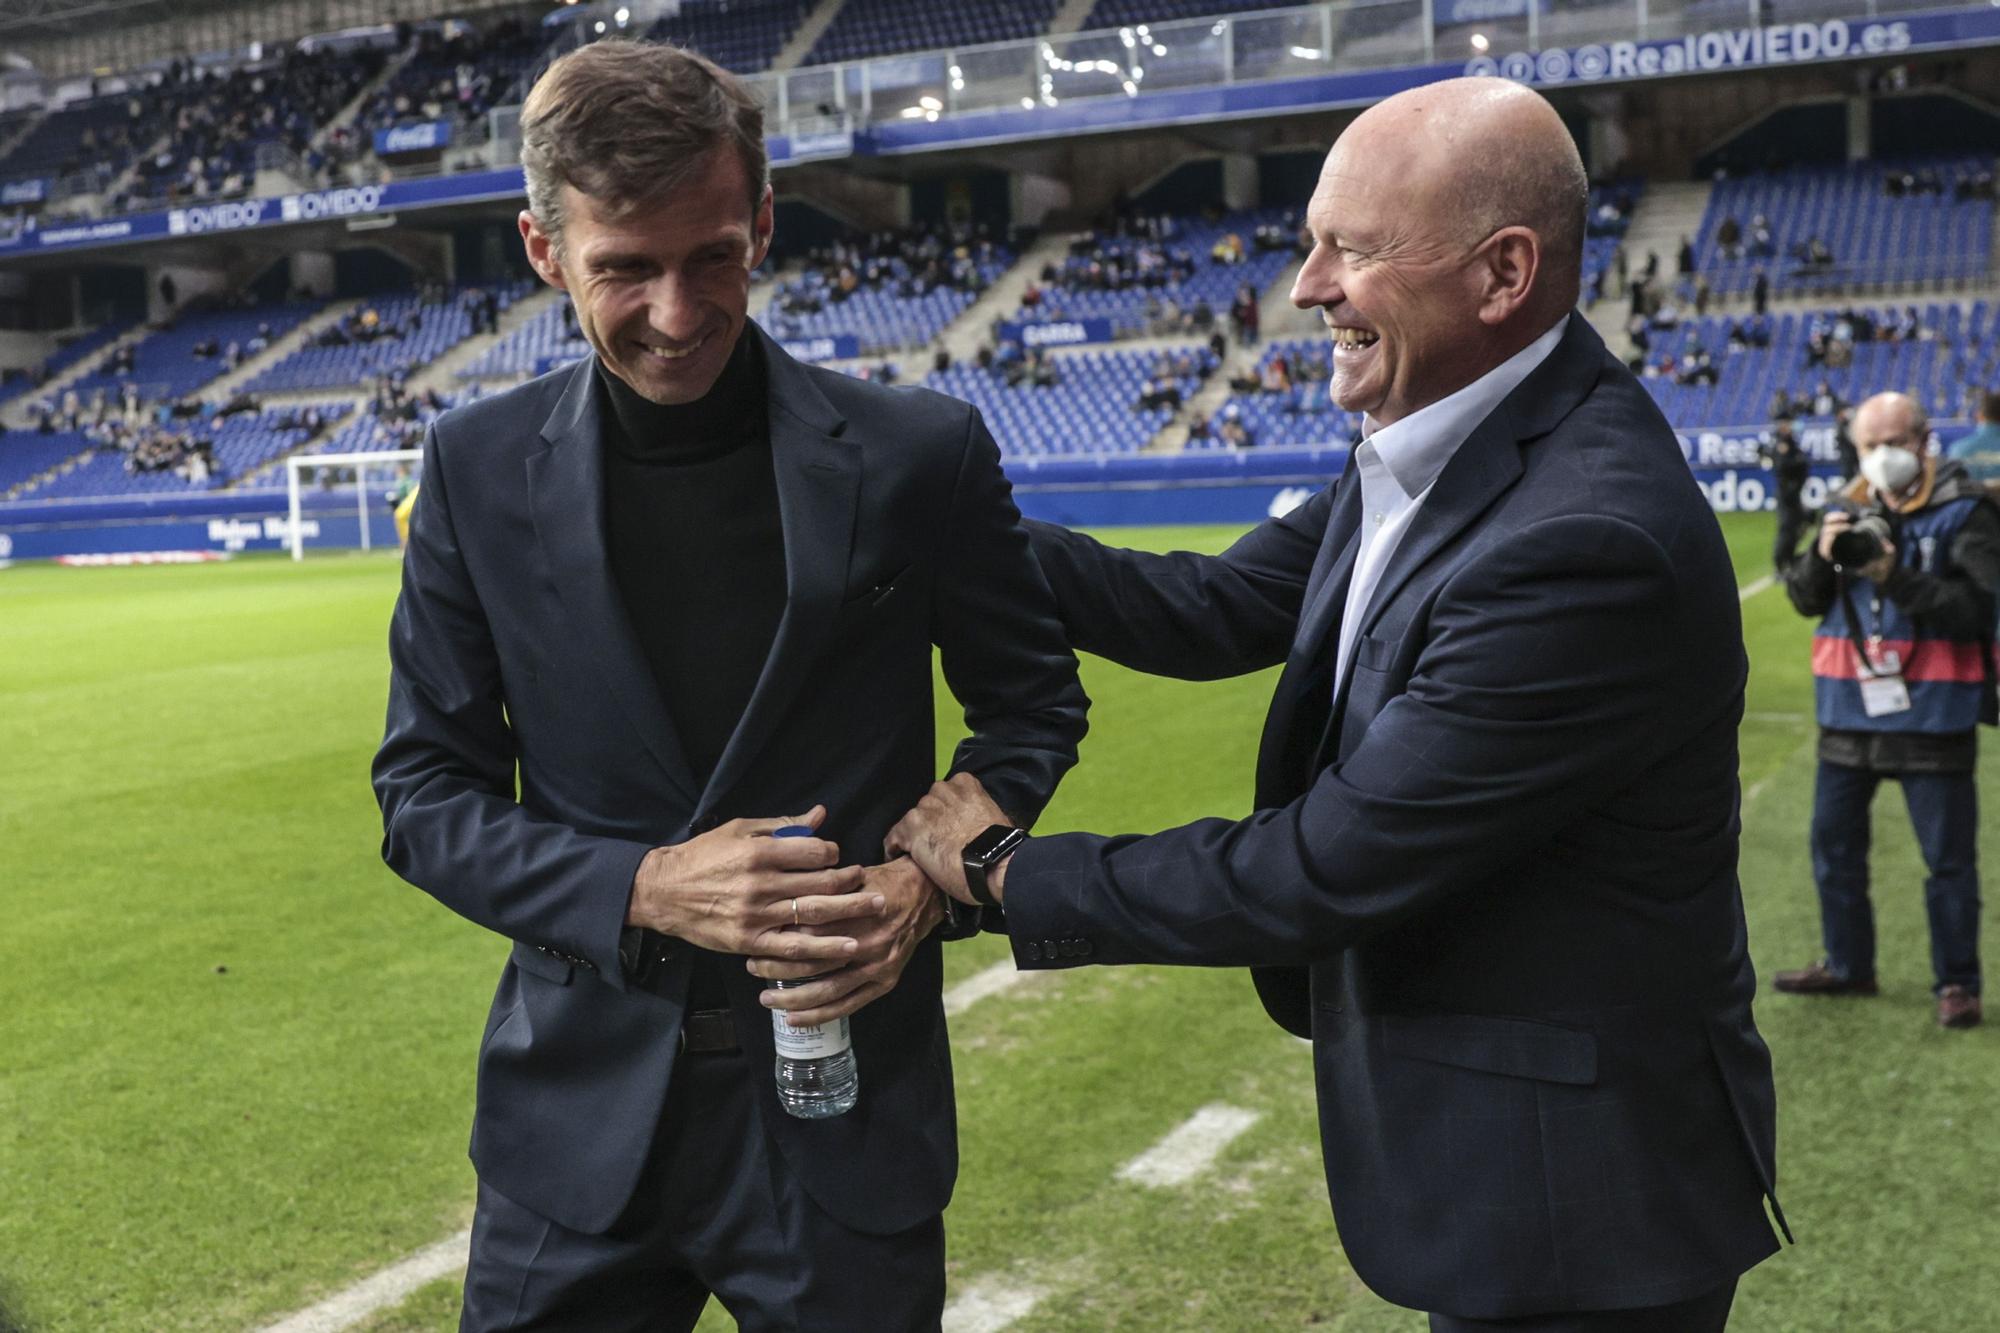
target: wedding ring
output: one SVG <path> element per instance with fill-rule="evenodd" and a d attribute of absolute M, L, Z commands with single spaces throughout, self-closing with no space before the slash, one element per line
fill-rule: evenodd
<path fill-rule="evenodd" d="M 799 902 L 797 898 L 792 898 L 791 904 L 795 927 L 801 926 L 802 922 L 800 918 L 799 906 Z"/>

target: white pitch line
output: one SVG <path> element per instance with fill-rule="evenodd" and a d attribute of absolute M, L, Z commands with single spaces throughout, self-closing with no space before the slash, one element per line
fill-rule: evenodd
<path fill-rule="evenodd" d="M 1776 580 L 1774 575 L 1765 575 L 1739 588 L 1739 602 L 1745 602 L 1774 585 Z"/>
<path fill-rule="evenodd" d="M 949 1304 L 942 1314 L 941 1327 L 944 1333 L 998 1333 L 1031 1312 L 1046 1293 L 1043 1289 L 1027 1286 L 1015 1286 L 999 1280 L 989 1279 L 974 1284 Z"/>
<path fill-rule="evenodd" d="M 470 1238 L 469 1228 L 432 1245 L 314 1305 L 265 1327 L 260 1333 L 340 1333 L 376 1313 L 407 1298 L 419 1288 L 467 1266 Z"/>
<path fill-rule="evenodd" d="M 945 991 L 942 998 L 943 1008 L 947 1016 L 957 1016 L 980 1001 L 1001 993 L 1019 983 L 1024 976 L 1010 960 L 993 965 Z"/>
<path fill-rule="evenodd" d="M 1197 1111 L 1190 1119 L 1167 1134 L 1161 1141 L 1119 1169 L 1117 1178 L 1152 1187 L 1166 1187 L 1182 1184 L 1208 1168 L 1227 1145 L 1257 1122 L 1261 1113 L 1215 1103 Z"/>

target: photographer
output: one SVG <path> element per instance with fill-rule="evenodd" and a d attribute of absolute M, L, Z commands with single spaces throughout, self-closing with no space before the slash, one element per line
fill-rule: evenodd
<path fill-rule="evenodd" d="M 1775 420 L 1762 442 L 1760 451 L 1763 463 L 1773 473 L 1777 522 L 1773 553 L 1774 572 L 1782 578 L 1795 559 L 1799 536 L 1804 529 L 1807 518 L 1803 500 L 1803 488 L 1810 474 L 1810 458 L 1797 436 L 1793 420 L 1787 415 Z"/>
<path fill-rule="evenodd" d="M 1817 540 L 1785 573 L 1786 590 L 1799 613 L 1821 617 L 1812 656 L 1820 739 L 1810 846 L 1822 915 L 1824 960 L 1773 978 L 1780 992 L 1875 995 L 1874 924 L 1868 896 L 1869 806 L 1883 777 L 1898 780 L 1929 872 L 1925 886 L 1939 1024 L 1967 1028 L 1980 1022 L 1975 726 L 1995 724 L 1994 593 L 2000 586 L 2000 513 L 1959 463 L 1927 453 L 1928 425 L 1921 407 L 1907 395 L 1887 392 L 1859 407 L 1851 424 L 1862 476 L 1830 502 Z"/>

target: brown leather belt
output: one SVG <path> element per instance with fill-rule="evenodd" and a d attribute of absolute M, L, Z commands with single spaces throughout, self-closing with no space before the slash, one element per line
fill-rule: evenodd
<path fill-rule="evenodd" d="M 736 1030 L 733 1013 L 726 1010 L 694 1010 L 684 1015 L 679 1035 L 681 1053 L 698 1054 L 732 1052 L 741 1049 Z"/>

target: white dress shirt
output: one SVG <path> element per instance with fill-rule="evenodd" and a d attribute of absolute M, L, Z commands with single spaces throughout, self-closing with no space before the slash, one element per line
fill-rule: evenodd
<path fill-rule="evenodd" d="M 1470 434 L 1553 351 L 1573 315 L 1569 316 L 1503 363 L 1460 390 L 1384 427 L 1364 420 L 1364 438 L 1354 451 L 1363 507 L 1357 555 L 1340 625 L 1334 683 L 1336 695 L 1344 682 L 1364 615 L 1384 570 L 1435 481 Z"/>

